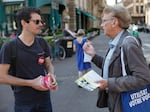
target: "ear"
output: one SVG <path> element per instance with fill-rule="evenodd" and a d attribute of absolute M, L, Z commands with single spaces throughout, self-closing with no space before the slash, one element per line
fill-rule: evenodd
<path fill-rule="evenodd" d="M 112 24 L 112 26 L 113 28 L 116 24 L 114 19 L 111 24 Z"/>
<path fill-rule="evenodd" d="M 115 24 L 114 21 L 114 19 L 111 24 L 114 25 Z"/>
<path fill-rule="evenodd" d="M 112 24 L 113 27 L 119 25 L 119 23 L 118 19 L 114 18 L 116 19 L 113 19 Z"/>
<path fill-rule="evenodd" d="M 24 26 L 28 23 L 27 22 L 23 20 L 21 20 L 21 25 Z"/>

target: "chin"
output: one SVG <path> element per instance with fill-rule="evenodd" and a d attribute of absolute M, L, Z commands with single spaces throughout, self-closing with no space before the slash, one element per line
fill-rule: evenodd
<path fill-rule="evenodd" d="M 42 33 L 40 32 L 35 32 L 35 35 L 40 35 Z"/>
<path fill-rule="evenodd" d="M 104 31 L 104 35 L 108 36 L 109 34 L 108 33 Z"/>

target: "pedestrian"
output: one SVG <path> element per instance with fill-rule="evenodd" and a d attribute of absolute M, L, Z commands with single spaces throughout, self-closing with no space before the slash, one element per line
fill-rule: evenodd
<path fill-rule="evenodd" d="M 50 96 L 50 90 L 54 90 L 57 89 L 57 84 L 54 75 L 54 68 L 51 62 L 50 57 L 50 51 L 49 47 L 47 43 L 44 39 L 37 37 L 41 32 L 40 32 L 43 25 L 42 18 L 41 20 L 40 10 L 36 8 L 26 7 L 17 12 L 16 16 L 17 24 L 18 27 L 21 32 L 14 40 L 6 42 L 2 47 L 0 53 L 0 83 L 12 85 L 12 87 L 15 99 L 15 106 L 14 108 L 15 112 L 52 112 L 52 108 Z M 14 45 L 15 47 L 15 59 L 12 60 L 12 56 L 14 51 L 12 49 Z M 44 50 L 40 43 L 42 43 L 43 42 L 45 47 Z M 13 45 L 12 42 L 16 42 Z"/>
<path fill-rule="evenodd" d="M 138 41 L 141 46 L 142 46 L 142 41 L 139 35 L 139 31 L 138 33 L 136 26 L 135 28 L 135 25 L 130 26 L 132 25 L 130 25 L 128 29 L 129 29 L 129 33 L 135 37 Z"/>
<path fill-rule="evenodd" d="M 90 70 L 91 70 L 91 65 L 90 61 L 88 62 L 84 62 L 85 53 L 84 52 L 82 48 L 82 46 L 86 43 L 84 42 L 88 41 L 86 37 L 85 38 L 85 33 L 83 29 L 79 29 L 77 32 L 77 37 L 74 41 L 73 44 L 74 42 L 73 50 L 74 48 L 74 52 L 76 52 L 76 59 L 78 71 L 78 77 L 81 77 L 82 76 Z"/>
<path fill-rule="evenodd" d="M 99 90 L 99 95 L 101 96 L 103 92 L 103 97 L 99 97 L 102 99 L 100 100 L 104 99 L 103 102 L 97 102 L 100 103 L 104 103 L 105 100 L 106 102 L 107 103 L 100 107 L 102 108 L 104 107 L 108 107 L 110 112 L 122 112 L 121 95 L 122 92 L 133 90 L 148 84 L 150 83 L 150 72 L 147 65 L 143 55 L 142 49 L 141 48 L 136 42 L 133 38 L 126 38 L 127 36 L 131 36 L 131 35 L 127 30 L 131 21 L 131 18 L 129 13 L 125 7 L 117 5 L 113 5 L 115 6 L 106 6 L 103 11 L 101 26 L 104 30 L 104 34 L 110 38 L 110 42 L 109 43 L 110 47 L 105 57 L 99 56 L 95 53 L 94 47 L 89 43 L 86 43 L 83 47 L 84 51 L 90 55 L 92 56 L 92 62 L 98 66 L 102 71 L 103 80 L 96 81 L 98 82 L 96 83 L 100 83 Z M 121 48 L 123 49 L 125 66 L 127 71 L 127 76 L 123 76 L 122 72 L 121 57 Z"/>

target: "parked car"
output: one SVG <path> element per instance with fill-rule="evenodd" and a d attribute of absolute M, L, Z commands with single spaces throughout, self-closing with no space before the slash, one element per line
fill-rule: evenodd
<path fill-rule="evenodd" d="M 150 26 L 148 25 L 138 25 L 138 29 L 136 29 L 140 32 L 150 33 Z"/>
<path fill-rule="evenodd" d="M 146 33 L 150 33 L 150 25 L 147 25 L 146 28 Z"/>

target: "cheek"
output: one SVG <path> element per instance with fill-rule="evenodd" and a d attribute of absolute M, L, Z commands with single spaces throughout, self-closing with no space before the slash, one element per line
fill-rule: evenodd
<path fill-rule="evenodd" d="M 31 30 L 30 31 L 37 34 L 41 33 L 41 28 L 34 27 L 30 28 Z"/>
<path fill-rule="evenodd" d="M 104 27 L 104 32 L 106 35 L 110 35 L 111 31 L 112 33 L 112 28 L 110 27 Z"/>
<path fill-rule="evenodd" d="M 33 26 L 29 26 L 26 28 L 29 32 L 30 31 L 34 30 L 34 27 Z"/>

